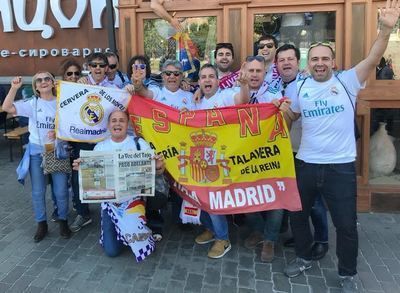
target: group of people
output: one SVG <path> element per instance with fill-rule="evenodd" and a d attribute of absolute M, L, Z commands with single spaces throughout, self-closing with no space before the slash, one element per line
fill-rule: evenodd
<path fill-rule="evenodd" d="M 246 215 L 247 222 L 253 231 L 244 242 L 245 246 L 251 249 L 262 243 L 261 261 L 269 262 L 273 261 L 275 245 L 278 239 L 283 219 L 289 217 L 296 257 L 286 266 L 284 273 L 289 277 L 294 277 L 311 268 L 313 260 L 321 259 L 328 250 L 327 206 L 337 233 L 338 272 L 344 292 L 355 292 L 357 287 L 354 277 L 357 273 L 358 239 L 356 217 L 356 174 L 355 170 L 356 146 L 354 132 L 349 125 L 354 125 L 356 96 L 372 71 L 376 68 L 387 46 L 390 34 L 400 15 L 399 1 L 388 1 L 380 16 L 380 31 L 367 57 L 351 69 L 335 72 L 335 53 L 329 42 L 314 42 L 307 51 L 308 72 L 299 72 L 300 50 L 291 44 L 284 44 L 279 47 L 276 39 L 271 35 L 262 36 L 257 43 L 258 55 L 247 57 L 239 71 L 232 70 L 234 51 L 231 43 L 217 43 L 215 53 L 215 65 L 205 63 L 199 70 L 198 90 L 194 94 L 184 90 L 182 65 L 177 60 L 166 60 L 162 66 L 162 84 L 158 84 L 152 77 L 149 61 L 145 56 L 135 56 L 129 62 L 127 75 L 120 73 L 117 54 L 111 53 L 94 53 L 87 58 L 90 72 L 88 76 L 82 78 L 80 65 L 75 62 L 65 63 L 62 76 L 64 80 L 107 87 L 118 87 L 183 111 L 217 108 L 242 104 L 273 103 L 281 110 L 291 130 L 297 182 L 302 204 L 302 211 L 271 210 Z M 54 121 L 56 113 L 55 91 L 55 78 L 50 72 L 41 71 L 34 75 L 32 82 L 35 98 L 28 101 L 13 101 L 22 82 L 20 77 L 13 78 L 9 92 L 3 104 L 3 109 L 10 113 L 29 117 L 29 144 L 24 159 L 31 176 L 33 206 L 38 228 L 33 240 L 41 241 L 47 233 L 47 221 L 45 203 L 46 180 L 41 167 L 41 154 L 46 144 L 55 140 Z M 71 225 L 67 226 L 68 202 L 68 175 L 64 173 L 51 173 L 61 236 L 67 238 L 92 222 L 88 205 L 79 201 L 78 171 L 73 170 L 71 179 L 77 216 Z M 222 258 L 231 248 L 226 216 L 202 212 L 200 219 L 206 230 L 194 239 L 199 244 L 214 242 L 207 254 L 209 258 Z M 118 111 L 109 116 L 110 139 L 97 145 L 86 143 L 71 142 L 76 169 L 79 164 L 79 150 L 100 150 L 105 143 L 109 149 L 125 148 L 136 150 L 133 140 L 127 136 L 128 116 L 122 112 Z M 165 167 L 162 158 L 157 157 L 158 174 L 161 175 Z M 314 228 L 314 236 L 311 231 L 309 221 L 310 214 Z M 116 236 L 112 235 L 115 252 L 115 245 L 119 246 Z M 43 128 L 37 125 L 48 125 Z"/>

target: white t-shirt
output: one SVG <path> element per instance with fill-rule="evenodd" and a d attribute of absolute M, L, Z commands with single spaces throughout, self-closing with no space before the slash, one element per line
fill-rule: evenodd
<path fill-rule="evenodd" d="M 114 142 L 111 138 L 107 138 L 107 139 L 96 144 L 95 148 L 94 146 L 94 151 L 109 151 L 113 150 L 118 151 L 126 151 L 130 150 L 133 151 L 137 151 L 136 142 L 135 144 L 134 137 L 128 135 L 123 142 Z M 141 151 L 147 150 L 151 149 L 148 143 L 142 139 L 139 139 L 138 142 L 140 146 Z"/>
<path fill-rule="evenodd" d="M 300 147 L 296 157 L 308 163 L 326 164 L 333 163 L 343 163 L 354 162 L 356 155 L 356 149 L 354 135 L 354 111 L 351 103 L 355 106 L 356 96 L 362 87 L 357 77 L 355 68 L 337 73 L 337 78 L 334 74 L 329 81 L 323 82 L 317 82 L 311 78 L 307 78 L 301 88 L 298 96 L 299 100 L 298 106 L 294 108 L 294 112 L 301 113 L 302 119 L 302 135 Z M 345 89 L 340 82 L 344 84 L 350 95 L 350 99 Z M 303 81 L 299 80 L 296 86 L 300 87 Z"/>
<path fill-rule="evenodd" d="M 159 88 L 155 86 L 150 88 L 149 88 L 153 93 L 153 99 L 156 101 L 180 110 L 180 109 L 185 108 L 190 109 L 192 106 L 192 98 L 193 94 L 190 92 L 179 89 L 175 92 L 170 91 L 164 87 L 160 88 Z"/>
<path fill-rule="evenodd" d="M 55 127 L 56 103 L 56 99 L 50 100 L 46 100 L 39 98 L 34 97 L 34 98 L 28 100 L 18 101 L 14 103 L 16 110 L 16 115 L 19 116 L 29 117 L 29 122 L 28 127 L 30 135 L 29 136 L 29 142 L 35 144 L 40 145 L 44 145 L 51 142 L 48 137 L 48 131 L 54 131 Z"/>
<path fill-rule="evenodd" d="M 240 92 L 240 87 L 233 87 L 235 88 L 219 89 L 217 91 L 212 97 L 208 98 L 203 97 L 200 101 L 199 103 L 194 104 L 192 110 L 214 109 L 223 107 L 234 106 L 235 104 L 234 95 Z"/>

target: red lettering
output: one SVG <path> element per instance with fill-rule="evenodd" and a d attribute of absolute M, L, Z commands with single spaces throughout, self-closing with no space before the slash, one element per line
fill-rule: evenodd
<path fill-rule="evenodd" d="M 153 119 L 155 121 L 153 124 L 153 129 L 158 132 L 165 133 L 171 132 L 170 131 L 170 124 L 167 118 L 167 116 L 166 112 L 163 111 L 158 109 L 152 109 Z"/>
<path fill-rule="evenodd" d="M 181 112 L 179 116 L 179 123 L 183 125 L 187 125 L 187 120 L 193 119 L 195 116 L 195 112 L 193 111 L 183 111 L 185 112 Z"/>
<path fill-rule="evenodd" d="M 258 108 L 254 107 L 243 109 L 238 109 L 238 116 L 240 124 L 240 136 L 243 137 L 247 137 L 249 131 L 250 133 L 251 136 L 260 135 L 260 126 L 259 121 L 260 123 Z"/>
<path fill-rule="evenodd" d="M 135 134 L 140 135 L 138 134 L 142 134 L 141 117 L 134 115 L 130 115 L 130 119 L 132 123 Z"/>
<path fill-rule="evenodd" d="M 280 112 L 276 114 L 275 115 L 275 123 L 270 135 L 268 142 L 272 142 L 275 141 L 277 136 L 280 135 L 281 135 L 282 138 L 287 138 L 288 136 L 284 123 L 285 123 L 283 117 L 281 113 Z"/>
<path fill-rule="evenodd" d="M 217 125 L 221 126 L 222 125 L 226 125 L 226 123 L 224 120 L 224 118 L 221 111 L 219 110 L 214 109 L 206 111 L 206 125 L 207 127 L 211 127 Z"/>

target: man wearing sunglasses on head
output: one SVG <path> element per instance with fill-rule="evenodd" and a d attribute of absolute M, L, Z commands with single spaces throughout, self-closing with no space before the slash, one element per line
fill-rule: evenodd
<path fill-rule="evenodd" d="M 250 228 L 254 230 L 246 239 L 244 244 L 246 248 L 253 249 L 258 245 L 262 243 L 261 260 L 263 262 L 271 262 L 274 257 L 274 250 L 275 244 L 279 237 L 279 236 L 283 213 L 283 209 L 279 209 L 275 210 L 270 210 L 262 212 L 245 214 Z M 261 56 L 250 56 L 246 58 L 246 64 L 247 74 L 251 99 L 250 103 L 273 103 L 277 106 L 284 112 L 286 112 L 290 105 L 290 101 L 284 101 L 280 104 L 279 100 L 282 96 L 279 91 L 275 88 L 270 87 L 265 80 L 266 68 L 265 59 Z"/>
<path fill-rule="evenodd" d="M 275 56 L 278 43 L 277 39 L 271 35 L 264 35 L 259 38 L 257 45 L 257 55 L 263 57 L 265 61 L 265 65 L 266 71 L 265 80 L 267 84 L 271 84 L 277 80 L 279 76 L 277 69 L 274 62 L 275 60 Z"/>
<path fill-rule="evenodd" d="M 387 0 L 386 8 L 382 9 L 379 17 L 380 31 L 366 58 L 349 70 L 334 73 L 335 59 L 334 52 L 330 44 L 325 42 L 319 42 L 311 45 L 308 52 L 308 66 L 311 76 L 298 84 L 298 106 L 293 111 L 302 117 L 302 136 L 296 163 L 297 183 L 302 203 L 302 211 L 296 212 L 290 212 L 290 220 L 295 242 L 296 258 L 287 265 L 284 273 L 289 277 L 295 277 L 312 266 L 312 246 L 313 240 L 309 225 L 309 217 L 312 206 L 317 195 L 321 193 L 328 206 L 337 235 L 336 251 L 338 259 L 338 271 L 342 287 L 342 292 L 357 292 L 357 283 L 354 277 L 357 273 L 358 238 L 357 227 L 357 208 L 356 197 L 357 193 L 355 164 L 356 150 L 354 121 L 356 97 L 370 74 L 375 69 L 386 49 L 392 31 L 400 16 L 400 2 Z"/>
<path fill-rule="evenodd" d="M 117 54 L 113 52 L 106 52 L 105 55 L 107 57 L 108 63 L 108 69 L 106 73 L 107 75 L 108 81 L 116 86 L 121 89 L 125 87 L 130 81 L 127 75 L 119 70 L 119 58 Z"/>
<path fill-rule="evenodd" d="M 161 88 L 155 87 L 146 87 L 143 82 L 145 77 L 143 70 L 133 70 L 132 76 L 132 80 L 135 93 L 142 96 L 147 97 L 164 104 L 180 110 L 185 109 L 192 109 L 192 93 L 188 91 L 183 91 L 180 87 L 183 77 L 182 64 L 178 61 L 169 59 L 164 62 L 162 69 L 162 77 L 163 85 Z"/>

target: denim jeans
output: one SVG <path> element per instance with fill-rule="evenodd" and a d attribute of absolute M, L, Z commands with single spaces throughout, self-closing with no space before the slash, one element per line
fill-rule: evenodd
<path fill-rule="evenodd" d="M 106 255 L 110 257 L 114 257 L 118 256 L 121 252 L 124 245 L 121 241 L 117 240 L 117 233 L 115 229 L 115 226 L 107 212 L 107 210 L 103 209 L 102 208 L 101 215 L 101 222 L 103 234 L 103 248 Z"/>
<path fill-rule="evenodd" d="M 354 162 L 337 164 L 317 164 L 307 163 L 300 160 L 295 161 L 296 168 L 297 182 L 302 204 L 302 211 L 290 213 L 290 222 L 295 241 L 295 250 L 297 256 L 307 260 L 311 260 L 311 249 L 313 241 L 309 223 L 309 216 L 317 195 L 320 194 L 324 197 L 331 215 L 333 223 L 336 229 L 337 235 L 336 251 L 338 259 L 338 267 L 339 275 L 344 276 L 352 276 L 357 273 L 358 239 L 356 216 L 356 175 Z"/>
<path fill-rule="evenodd" d="M 311 210 L 311 220 L 314 227 L 314 240 L 315 242 L 324 243 L 328 243 L 328 228 L 327 211 L 323 201 L 321 195 L 317 195 L 314 205 Z"/>
<path fill-rule="evenodd" d="M 273 242 L 277 241 L 280 233 L 280 229 L 282 221 L 284 210 L 282 209 L 275 210 L 270 210 L 256 213 L 252 213 L 246 214 L 246 219 L 247 217 L 249 227 L 263 234 L 264 240 L 268 240 Z"/>
<path fill-rule="evenodd" d="M 30 173 L 32 189 L 32 199 L 35 218 L 36 222 L 47 221 L 46 210 L 46 202 L 45 198 L 46 190 L 46 175 L 43 174 L 43 168 L 41 167 L 42 161 L 42 157 L 40 153 L 36 155 L 30 155 L 30 165 L 29 169 Z M 55 198 L 58 210 L 58 218 L 62 220 L 66 220 L 68 212 L 68 197 L 67 174 L 65 173 L 57 172 L 48 175 L 52 177 L 53 185 L 53 191 Z"/>
<path fill-rule="evenodd" d="M 201 211 L 200 220 L 203 225 L 214 234 L 215 238 L 219 240 L 229 240 L 228 223 L 225 215 L 218 215 L 210 214 L 204 211 Z"/>
<path fill-rule="evenodd" d="M 89 205 L 86 203 L 81 203 L 81 202 L 79 198 L 79 180 L 78 171 L 73 170 L 72 173 L 71 182 L 74 196 L 73 200 L 78 215 L 80 215 L 83 217 L 90 217 Z M 75 159 L 79 158 L 79 154 L 80 150 L 93 150 L 95 144 L 83 143 L 75 142 L 71 142 L 72 150 L 72 158 Z"/>

